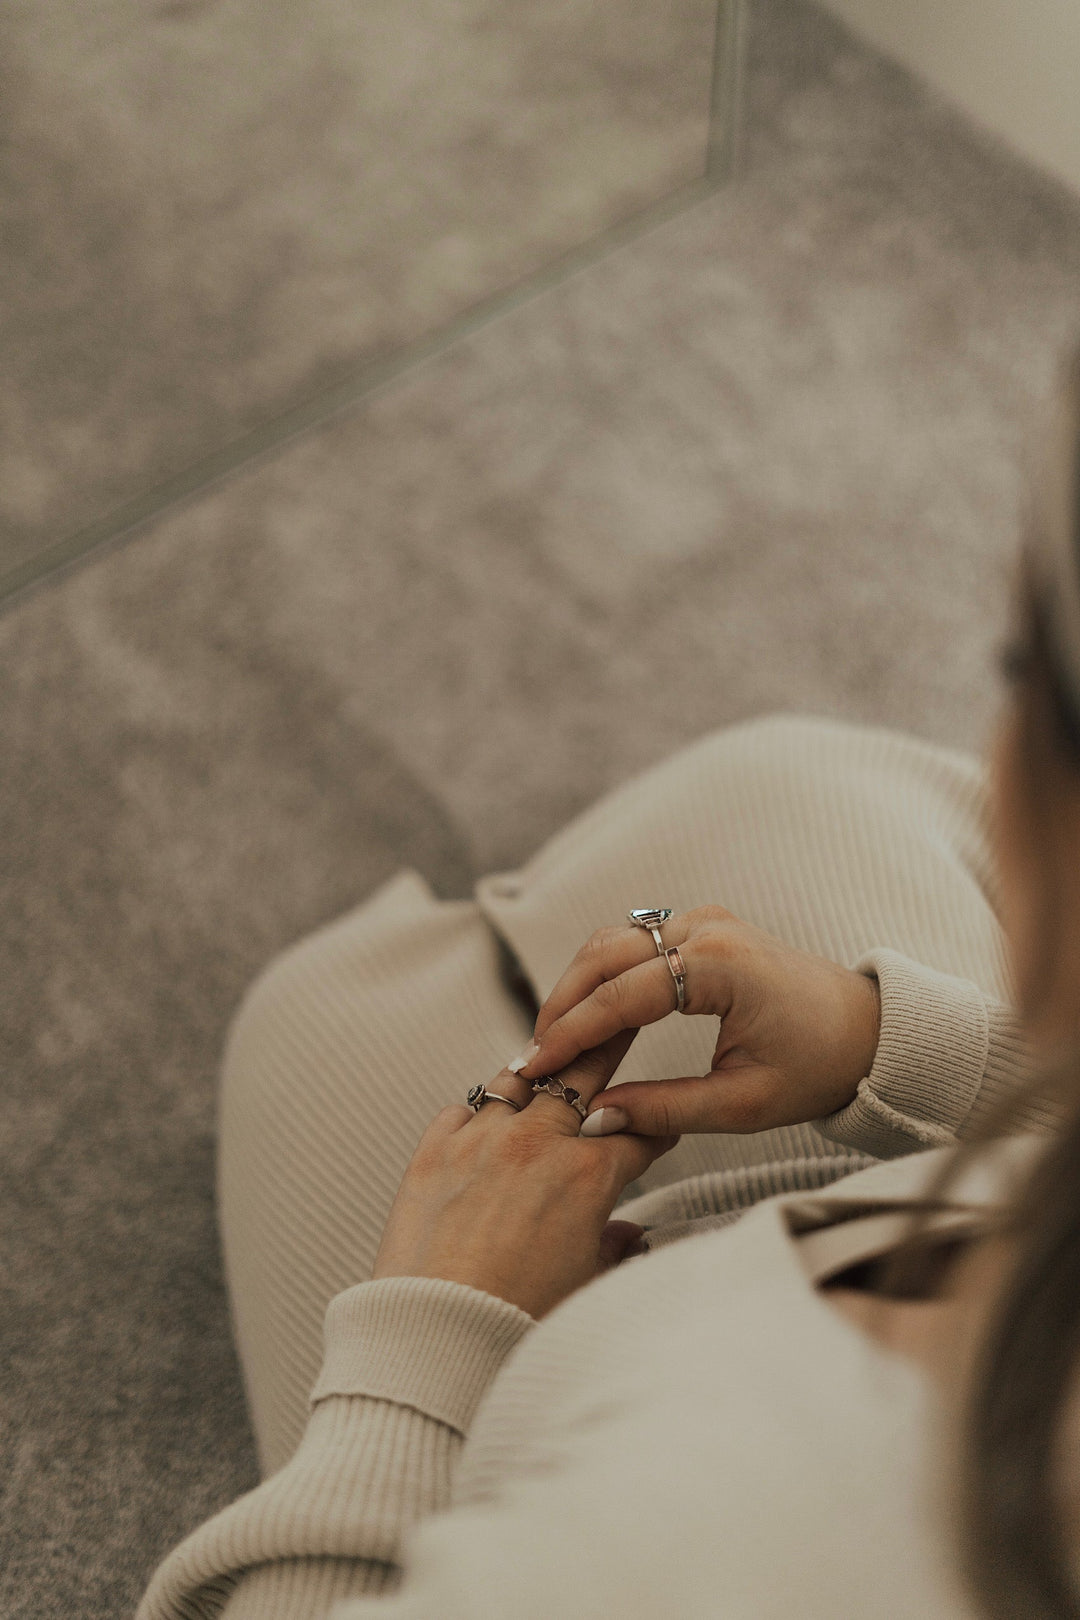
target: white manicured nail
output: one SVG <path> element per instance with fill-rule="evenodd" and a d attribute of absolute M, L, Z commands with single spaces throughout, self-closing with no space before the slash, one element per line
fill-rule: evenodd
<path fill-rule="evenodd" d="M 594 1137 L 617 1133 L 625 1129 L 630 1123 L 629 1117 L 620 1107 L 606 1106 L 589 1114 L 582 1124 L 579 1135 Z"/>
<path fill-rule="evenodd" d="M 517 1056 L 510 1061 L 506 1066 L 509 1072 L 517 1074 L 527 1066 L 538 1055 L 540 1048 L 534 1041 Z"/>

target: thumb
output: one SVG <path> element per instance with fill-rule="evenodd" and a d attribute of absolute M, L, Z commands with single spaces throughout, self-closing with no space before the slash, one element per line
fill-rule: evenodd
<path fill-rule="evenodd" d="M 800 1117 L 789 1101 L 789 1119 L 784 1116 L 784 1099 L 779 1072 L 763 1065 L 747 1065 L 736 1070 L 700 1076 L 671 1078 L 653 1082 L 621 1084 L 599 1093 L 591 1103 L 580 1133 L 590 1137 L 625 1131 L 644 1136 L 663 1136 L 715 1132 L 748 1134 Z"/>
<path fill-rule="evenodd" d="M 645 1229 L 639 1224 L 617 1219 L 608 1222 L 601 1233 L 599 1248 L 599 1264 L 602 1272 L 620 1264 L 624 1259 L 646 1252 L 642 1241 Z"/>

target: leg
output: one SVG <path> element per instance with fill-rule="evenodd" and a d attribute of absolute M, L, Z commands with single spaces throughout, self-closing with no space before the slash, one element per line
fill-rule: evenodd
<path fill-rule="evenodd" d="M 219 1209 L 235 1332 L 264 1473 L 287 1460 L 306 1422 L 308 1393 L 322 1362 L 322 1314 L 335 1293 L 368 1277 L 390 1204 L 420 1133 L 442 1104 L 461 1100 L 473 1080 L 490 1078 L 527 1039 L 532 1019 L 502 980 L 499 942 L 473 902 L 438 902 L 414 873 L 403 873 L 364 905 L 294 947 L 269 967 L 249 993 L 232 1025 L 224 1062 L 220 1116 Z"/>

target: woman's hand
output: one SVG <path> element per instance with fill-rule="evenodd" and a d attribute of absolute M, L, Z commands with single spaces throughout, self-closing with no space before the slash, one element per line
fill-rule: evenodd
<path fill-rule="evenodd" d="M 643 1229 L 628 1222 L 607 1222 L 621 1190 L 675 1143 L 678 1137 L 622 1135 L 605 1141 L 580 1137 L 580 1116 L 563 1099 L 543 1093 L 533 1095 L 527 1085 L 504 1069 L 490 1087 L 524 1105 L 520 1114 L 496 1099 L 485 1102 L 477 1114 L 459 1104 L 445 1107 L 426 1130 L 406 1171 L 389 1216 L 374 1267 L 373 1277 L 412 1276 L 440 1278 L 465 1284 L 513 1303 L 539 1319 L 571 1292 L 633 1251 Z M 606 1041 L 598 1050 L 585 1052 L 558 1077 L 587 1101 L 609 1081 L 633 1039 L 633 1032 Z"/>
<path fill-rule="evenodd" d="M 685 1012 L 722 1018 L 709 1075 L 618 1085 L 599 1099 L 589 1118 L 603 1110 L 601 1121 L 585 1128 L 598 1134 L 625 1129 L 645 1135 L 679 1132 L 752 1132 L 822 1117 L 848 1104 L 873 1064 L 880 1032 L 880 995 L 876 981 L 818 956 L 792 947 L 716 905 L 674 915 L 660 929 L 665 947 L 678 946 L 685 969 Z M 559 1069 L 586 1048 L 665 1017 L 676 1008 L 676 993 L 670 969 L 647 931 L 631 924 L 598 930 L 577 955 L 540 1010 L 535 1028 L 539 1051 L 517 1071 L 529 1078 Z"/>

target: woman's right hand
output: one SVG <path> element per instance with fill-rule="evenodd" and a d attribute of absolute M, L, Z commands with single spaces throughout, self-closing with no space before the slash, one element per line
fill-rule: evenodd
<path fill-rule="evenodd" d="M 665 947 L 678 946 L 685 969 L 685 1013 L 722 1019 L 709 1074 L 614 1085 L 594 1099 L 589 1115 L 604 1110 L 600 1128 L 585 1126 L 588 1135 L 626 1129 L 644 1135 L 714 1132 L 748 1133 L 822 1117 L 847 1105 L 872 1067 L 880 1032 L 880 997 L 876 980 L 816 955 L 794 948 L 719 906 L 705 906 L 673 916 L 660 928 Z M 647 931 L 629 924 L 599 930 L 584 944 L 541 1008 L 534 1029 L 538 1051 L 517 1070 L 527 1078 L 558 1072 L 577 1057 L 621 1032 L 657 1021 L 676 1009 L 676 992 L 670 969 Z"/>

